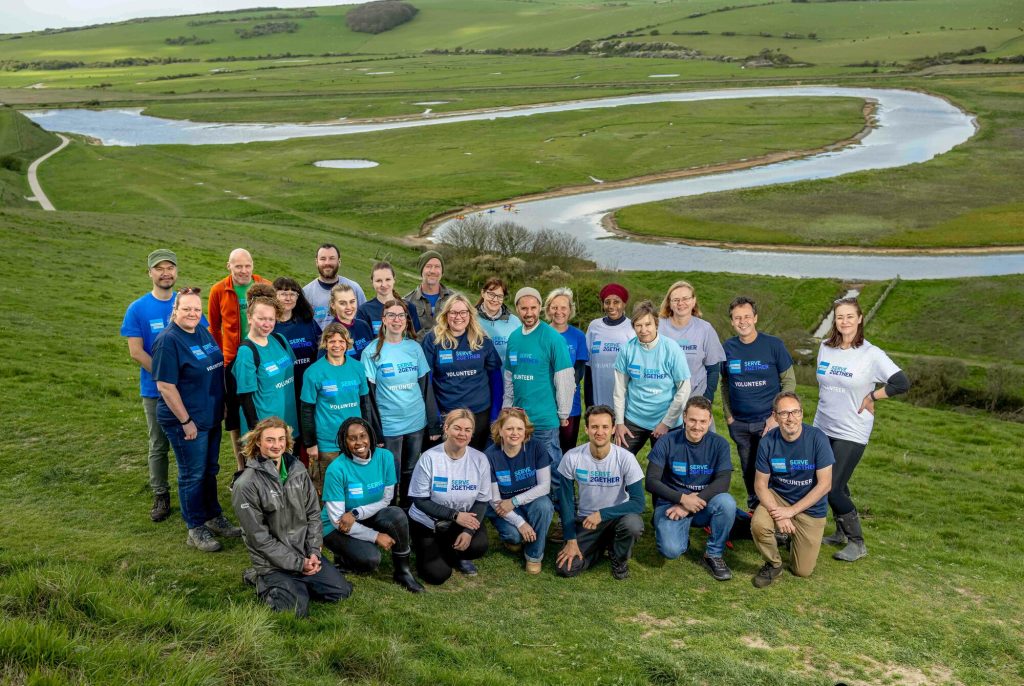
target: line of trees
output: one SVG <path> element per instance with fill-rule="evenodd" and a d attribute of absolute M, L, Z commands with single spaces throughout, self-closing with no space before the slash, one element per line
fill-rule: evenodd
<path fill-rule="evenodd" d="M 409 21 L 415 17 L 419 10 L 409 3 L 398 0 L 379 0 L 356 6 L 346 14 L 346 24 L 352 31 L 376 34 L 384 32 Z"/>
<path fill-rule="evenodd" d="M 235 33 L 242 39 L 249 39 L 267 35 L 282 33 L 293 33 L 299 30 L 299 24 L 295 22 L 286 21 L 284 22 L 269 22 L 255 25 L 250 28 L 239 28 L 235 29 Z"/>

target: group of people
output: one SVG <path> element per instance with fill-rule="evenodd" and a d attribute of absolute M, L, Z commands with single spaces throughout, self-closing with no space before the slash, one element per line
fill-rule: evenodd
<path fill-rule="evenodd" d="M 421 283 L 404 297 L 396 294 L 394 267 L 379 261 L 369 273 L 375 296 L 368 301 L 359 284 L 340 275 L 340 251 L 327 243 L 316 250 L 317 277 L 304 286 L 284 275 L 272 283 L 254 273 L 252 255 L 240 248 L 229 253 L 226 276 L 210 290 L 205 318 L 200 288 L 176 289 L 178 258 L 162 248 L 147 257 L 152 290 L 128 306 L 121 331 L 140 370 L 140 387 L 148 428 L 153 522 L 169 517 L 168 452 L 173 447 L 178 467 L 178 495 L 190 546 L 207 552 L 221 549 L 218 537 L 243 537 L 254 564 L 245 576 L 270 606 L 305 614 L 309 599 L 338 600 L 352 593 L 345 573 L 372 573 L 390 551 L 395 582 L 412 592 L 460 574 L 477 575 L 475 561 L 488 551 L 487 521 L 492 524 L 506 549 L 522 555 L 526 573 L 540 574 L 547 540 L 561 541 L 554 568 L 561 576 L 576 576 L 608 557 L 614 578 L 626 579 L 634 542 L 643 534 L 647 492 L 651 493 L 657 550 L 669 560 L 685 554 L 693 525 L 709 531 L 702 564 L 719 581 L 733 577 L 724 557 L 728 541 L 746 528 L 765 561 L 752 583 L 766 587 L 782 572 L 779 546 L 788 547 L 792 573 L 811 575 L 822 543 L 845 545 L 834 557 L 851 562 L 867 554 L 861 523 L 847 485 L 870 437 L 875 402 L 907 391 L 910 382 L 886 354 L 863 339 L 864 317 L 856 298 L 835 301 L 833 327 L 818 354 L 819 404 L 812 424 L 805 424 L 792 359 L 780 339 L 757 330 L 757 304 L 739 296 L 728 307 L 735 336 L 723 342 L 702 315 L 695 288 L 683 280 L 670 285 L 659 307 L 645 300 L 628 311 L 629 290 L 608 283 L 599 293 L 604 315 L 582 331 L 571 324 L 577 312 L 572 290 L 520 288 L 507 305 L 508 287 L 498 276 L 485 281 L 475 302 L 443 284 L 444 256 L 428 250 L 418 260 Z M 240 527 L 225 519 L 216 496 L 222 421 L 238 464 L 231 499 Z M 730 444 L 715 431 L 711 408 L 719 385 L 729 435 L 737 449 L 747 500 L 740 510 L 730 493 Z M 827 506 L 836 520 L 836 533 L 823 538 Z M 636 457 L 648 442 L 651 448 L 645 470 Z M 581 420 L 587 441 L 577 446 Z"/>

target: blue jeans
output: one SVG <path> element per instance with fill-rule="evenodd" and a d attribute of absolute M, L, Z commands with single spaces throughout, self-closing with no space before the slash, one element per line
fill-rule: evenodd
<path fill-rule="evenodd" d="M 193 529 L 222 514 L 222 510 L 218 500 L 216 478 L 220 468 L 219 463 L 221 428 L 219 424 L 211 430 L 199 430 L 195 439 L 186 440 L 182 426 L 162 426 L 175 453 L 178 470 L 178 495 L 182 516 L 188 528 Z"/>
<path fill-rule="evenodd" d="M 702 510 L 693 515 L 677 520 L 670 520 L 665 513 L 672 506 L 664 503 L 655 508 L 653 519 L 658 550 L 667 559 L 676 559 L 687 551 L 691 525 L 702 527 L 711 525 L 711 533 L 707 540 L 706 555 L 710 557 L 721 557 L 733 526 L 736 514 L 736 501 L 729 493 L 722 493 L 713 497 Z"/>
<path fill-rule="evenodd" d="M 498 515 L 491 507 L 486 515 L 490 518 L 502 541 L 513 544 L 523 544 L 524 556 L 527 562 L 540 562 L 543 558 L 546 538 L 554 513 L 554 506 L 549 498 L 541 497 L 525 505 L 517 507 L 514 511 L 529 523 L 536 533 L 537 537 L 535 541 L 530 543 L 523 543 L 522 536 L 517 528 Z"/>
<path fill-rule="evenodd" d="M 561 479 L 558 470 L 563 455 L 561 451 L 559 436 L 559 427 L 546 430 L 535 430 L 530 440 L 536 441 L 547 448 L 551 461 L 551 489 L 549 495 L 550 500 L 557 505 L 559 489 L 561 483 Z"/>

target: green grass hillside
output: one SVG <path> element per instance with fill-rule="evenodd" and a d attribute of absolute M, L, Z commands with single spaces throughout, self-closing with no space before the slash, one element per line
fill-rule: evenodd
<path fill-rule="evenodd" d="M 20 113 L 8 107 L 0 106 L 0 206 L 12 207 L 33 205 L 24 198 L 31 194 L 25 175 L 32 161 L 56 147 L 60 142 L 56 135 L 46 131 Z"/>

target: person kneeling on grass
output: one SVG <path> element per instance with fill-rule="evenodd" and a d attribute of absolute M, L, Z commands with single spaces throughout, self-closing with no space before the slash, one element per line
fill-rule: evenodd
<path fill-rule="evenodd" d="M 254 567 L 244 575 L 246 581 L 254 580 L 259 597 L 276 611 L 294 611 L 297 617 L 306 617 L 310 597 L 327 602 L 335 602 L 351 595 L 352 587 L 339 570 L 321 557 L 322 533 L 319 499 L 305 467 L 291 452 L 293 444 L 290 427 L 279 417 L 269 417 L 259 422 L 243 439 L 242 453 L 246 460 L 245 468 L 232 486 L 232 505 L 242 527 L 244 540 Z"/>
<path fill-rule="evenodd" d="M 729 444 L 723 437 L 709 431 L 711 420 L 711 402 L 703 396 L 694 396 L 687 401 L 684 410 L 684 431 L 671 431 L 663 436 L 650 452 L 645 483 L 654 498 L 653 522 L 659 552 L 668 559 L 675 559 L 687 551 L 691 525 L 711 527 L 702 563 L 716 580 L 729 580 L 732 575 L 722 556 L 736 517 L 736 502 L 728 492 L 732 469 Z"/>
<path fill-rule="evenodd" d="M 321 514 L 325 544 L 334 554 L 336 563 L 341 569 L 358 573 L 372 573 L 381 563 L 381 549 L 392 551 L 394 581 L 413 593 L 423 592 L 423 588 L 416 580 L 410 569 L 410 544 L 409 523 L 405 512 L 397 506 L 390 506 L 397 482 L 393 454 L 386 449 L 377 447 L 378 440 L 371 424 L 359 417 L 350 417 L 343 422 L 338 432 L 337 441 L 345 458 L 332 460 L 326 471 L 323 494 L 324 506 Z"/>
<path fill-rule="evenodd" d="M 756 546 L 766 562 L 752 581 L 754 586 L 760 588 L 770 585 L 783 569 L 775 535 L 776 531 L 790 535 L 791 571 L 795 576 L 808 577 L 814 570 L 826 521 L 827 499 L 832 483 L 832 467 L 835 462 L 828 438 L 820 429 L 802 423 L 803 410 L 799 396 L 789 390 L 776 395 L 771 409 L 778 426 L 763 437 L 758 448 L 754 486 L 759 503 L 751 522 L 751 533 Z"/>
<path fill-rule="evenodd" d="M 587 409 L 585 416 L 586 430 L 590 442 L 567 451 L 558 468 L 561 478 L 559 505 L 565 542 L 556 559 L 556 568 L 559 575 L 569 577 L 579 575 L 599 560 L 605 549 L 610 548 L 612 576 L 621 581 L 629 576 L 628 563 L 634 543 L 643 533 L 642 514 L 644 507 L 643 473 L 634 455 L 624 448 L 612 444 L 614 417 L 612 409 L 605 405 L 596 405 Z M 575 512 L 574 481 L 579 483 L 579 505 Z"/>

